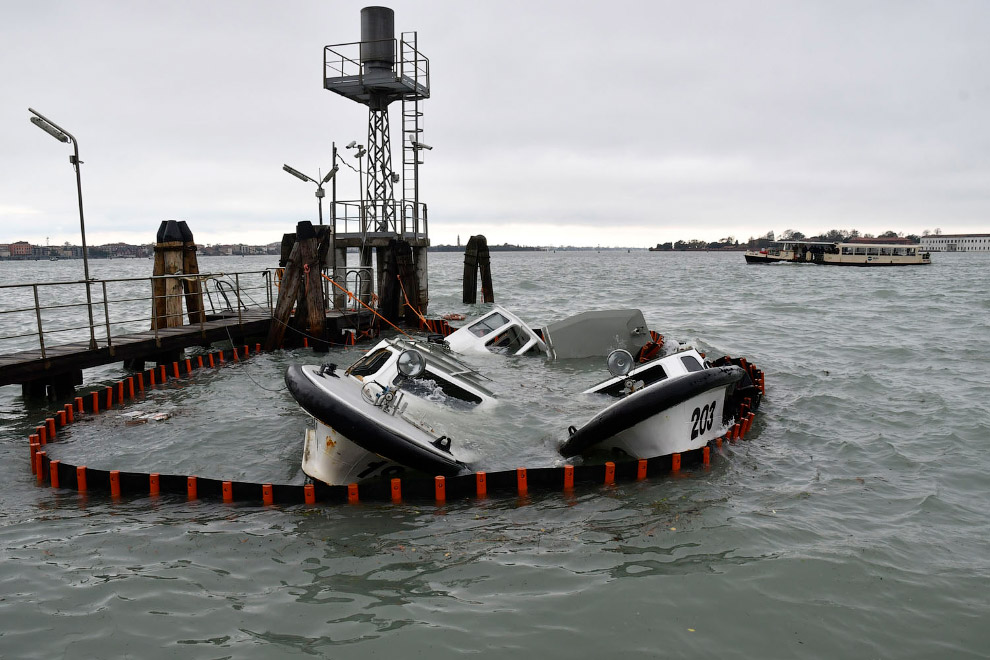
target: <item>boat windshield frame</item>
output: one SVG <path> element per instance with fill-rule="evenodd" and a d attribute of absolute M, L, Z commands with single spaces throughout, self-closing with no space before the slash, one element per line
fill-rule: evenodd
<path fill-rule="evenodd" d="M 545 355 L 549 354 L 547 345 L 539 335 L 514 314 L 500 306 L 496 305 L 486 313 L 474 319 L 468 324 L 459 328 L 445 339 L 451 349 L 459 353 L 464 353 L 469 351 L 482 353 L 499 352 L 497 348 L 504 348 L 506 353 L 516 356 L 521 356 L 536 350 Z M 497 325 L 490 322 L 497 318 Z"/>

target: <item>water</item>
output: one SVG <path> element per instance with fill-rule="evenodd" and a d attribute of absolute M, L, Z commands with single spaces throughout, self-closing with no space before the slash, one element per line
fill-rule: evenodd
<path fill-rule="evenodd" d="M 707 472 L 575 493 L 433 504 L 272 507 L 144 498 L 116 502 L 36 486 L 28 465 L 27 434 L 53 407 L 24 403 L 16 387 L 0 388 L 0 657 L 233 658 L 431 656 L 593 657 L 990 657 L 990 635 L 985 624 L 990 598 L 987 434 L 990 430 L 990 385 L 985 348 L 990 335 L 990 255 L 936 254 L 929 268 L 873 269 L 745 265 L 739 253 L 556 252 L 492 254 L 496 299 L 535 324 L 601 307 L 640 307 L 653 328 L 705 351 L 748 356 L 766 371 L 768 393 L 749 440 L 726 448 Z M 301 350 L 267 355 L 205 373 L 126 411 L 171 411 L 170 420 L 130 426 L 119 412 L 76 425 L 58 450 L 98 463 L 116 462 L 233 478 L 297 481 L 305 417 L 279 388 L 286 363 L 317 358 Z M 568 395 L 552 365 L 519 370 L 518 415 L 532 426 L 528 460 L 547 460 Z M 460 301 L 460 254 L 430 254 L 432 311 L 472 313 Z M 255 270 L 274 264 L 263 258 L 202 260 L 201 270 Z M 151 262 L 95 262 L 96 276 L 146 275 Z M 124 375 L 118 365 L 87 371 L 87 386 L 102 386 Z M 4 281 L 25 279 L 35 265 L 4 262 L 0 268 Z M 38 263 L 71 279 L 78 262 Z"/>

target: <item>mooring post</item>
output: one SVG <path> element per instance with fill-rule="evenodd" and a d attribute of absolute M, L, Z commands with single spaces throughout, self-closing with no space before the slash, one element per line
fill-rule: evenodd
<path fill-rule="evenodd" d="M 153 280 L 153 310 L 152 329 L 182 326 L 182 285 L 179 277 L 169 277 Z M 173 275 L 181 275 L 183 268 L 183 236 L 178 221 L 170 220 L 161 223 L 157 236 L 157 241 L 154 249 L 155 257 L 153 276 Z"/>
<path fill-rule="evenodd" d="M 481 275 L 481 285 L 483 301 L 486 303 L 494 303 L 493 283 L 492 279 L 489 250 L 486 238 L 479 235 L 478 258 L 478 263 Z"/>
<path fill-rule="evenodd" d="M 298 222 L 294 243 L 287 257 L 280 261 L 284 269 L 273 318 L 265 344 L 265 351 L 274 350 L 282 345 L 286 327 L 291 324 L 301 332 L 317 339 L 314 343 L 314 349 L 326 351 L 325 330 L 325 314 L 321 273 L 321 265 L 318 258 L 319 250 L 317 234 L 309 221 Z M 296 316 L 292 318 L 292 307 L 296 306 Z M 283 248 L 288 244 L 284 237 Z"/>
<path fill-rule="evenodd" d="M 314 350 L 325 352 L 327 348 L 325 325 L 326 313 L 322 275 L 322 263 L 320 259 L 320 241 L 316 230 L 309 221 L 304 221 L 297 224 L 297 237 L 302 248 L 300 254 L 304 264 L 303 271 L 304 289 L 303 293 L 306 301 L 306 312 L 308 325 L 307 332 L 314 339 L 313 346 Z"/>
<path fill-rule="evenodd" d="M 183 288 L 185 295 L 186 308 L 190 325 L 202 325 L 205 321 L 205 315 L 201 282 L 197 277 L 199 273 L 197 255 L 197 247 L 194 241 L 193 236 L 185 221 L 179 221 L 178 225 L 183 242 L 182 251 L 182 271 L 186 276 L 182 281 Z"/>
<path fill-rule="evenodd" d="M 317 237 L 317 260 L 319 267 L 319 281 L 322 293 L 322 307 L 324 320 L 327 309 L 333 309 L 333 297 L 335 287 L 322 276 L 330 272 L 329 277 L 333 278 L 334 272 L 333 264 L 335 260 L 333 247 L 334 237 L 331 227 L 326 225 L 314 227 Z"/>
<path fill-rule="evenodd" d="M 477 300 L 477 275 L 478 253 L 478 242 L 476 236 L 471 236 L 469 239 L 465 248 L 462 290 L 462 302 L 466 304 L 474 304 Z"/>
<path fill-rule="evenodd" d="M 301 266 L 299 260 L 299 249 L 293 238 L 293 243 L 289 250 L 289 254 L 280 260 L 280 266 L 284 268 L 271 324 L 265 343 L 265 351 L 273 351 L 282 345 L 286 329 L 290 321 L 292 310 L 302 283 L 301 276 Z M 283 250 L 287 247 L 284 236 L 283 241 Z"/>
<path fill-rule="evenodd" d="M 418 325 L 420 315 L 425 313 L 422 308 L 416 268 L 413 262 L 413 253 L 410 244 L 405 241 L 397 241 L 395 251 L 395 257 L 397 264 L 397 270 L 401 288 L 405 295 L 400 303 L 400 312 L 405 318 L 406 324 L 414 327 Z"/>
<path fill-rule="evenodd" d="M 399 269 L 397 261 L 397 243 L 396 239 L 390 239 L 386 248 L 378 250 L 379 284 L 379 300 L 378 311 L 381 316 L 392 323 L 396 322 L 401 313 L 402 299 L 399 282 Z"/>
<path fill-rule="evenodd" d="M 465 251 L 463 286 L 463 294 L 462 299 L 465 304 L 473 304 L 477 302 L 477 275 L 479 268 L 481 272 L 483 302 L 494 303 L 494 295 L 490 264 L 490 256 L 486 236 L 478 235 L 469 238 Z"/>

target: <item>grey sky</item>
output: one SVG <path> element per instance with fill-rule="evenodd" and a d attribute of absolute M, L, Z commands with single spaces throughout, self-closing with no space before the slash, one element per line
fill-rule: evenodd
<path fill-rule="evenodd" d="M 792 229 L 810 234 L 825 230 L 990 232 L 990 2 L 969 2 L 470 2 L 401 0 L 393 3 L 396 32 L 418 30 L 421 51 L 430 58 L 432 98 L 425 102 L 425 141 L 434 147 L 421 170 L 421 199 L 429 205 L 431 239 L 443 244 L 481 232 L 493 243 L 647 246 L 669 240 L 739 238 Z M 161 219 L 186 219 L 199 242 L 275 242 L 299 220 L 316 220 L 315 188 L 280 171 L 285 162 L 313 176 L 331 166 L 330 144 L 366 139 L 367 109 L 321 89 L 322 46 L 359 40 L 361 2 L 337 1 L 0 2 L 0 241 L 78 242 L 78 214 L 68 148 L 29 124 L 29 105 L 71 131 L 80 140 L 88 242 L 151 242 Z M 357 198 L 357 175 L 342 168 L 338 196 Z M 400 160 L 399 105 L 392 108 L 393 161 Z"/>

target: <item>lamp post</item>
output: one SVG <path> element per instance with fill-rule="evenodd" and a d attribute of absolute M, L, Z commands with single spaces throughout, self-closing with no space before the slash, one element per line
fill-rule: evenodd
<path fill-rule="evenodd" d="M 414 215 L 415 233 L 419 233 L 419 163 L 419 153 L 423 150 L 432 150 L 433 146 L 411 139 L 410 144 L 415 151 L 414 158 Z"/>
<path fill-rule="evenodd" d="M 367 229 L 366 225 L 366 219 L 364 201 L 364 196 L 365 192 L 363 186 L 363 156 L 367 153 L 364 145 L 355 143 L 357 141 L 352 141 L 344 147 L 347 149 L 355 149 L 354 157 L 358 159 L 359 189 L 359 199 L 360 203 L 359 210 L 359 215 L 361 224 L 362 232 L 366 233 Z"/>
<path fill-rule="evenodd" d="M 309 181 L 317 185 L 317 189 L 315 194 L 318 200 L 319 212 L 319 224 L 323 225 L 322 208 L 322 199 L 325 195 L 323 185 L 332 179 L 338 171 L 338 167 L 335 163 L 327 175 L 322 178 L 322 180 L 318 181 L 306 175 L 286 164 L 283 165 L 283 170 L 303 181 Z"/>
<path fill-rule="evenodd" d="M 85 230 L 81 182 L 80 166 L 78 142 L 72 135 L 30 107 L 29 112 L 36 116 L 30 117 L 31 122 L 61 142 L 65 143 L 71 141 L 75 152 L 68 158 L 75 170 L 76 176 L 78 200 L 85 282 L 90 335 L 90 350 L 97 349 L 94 326 L 90 278 L 88 267 L 88 260 Z"/>

